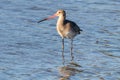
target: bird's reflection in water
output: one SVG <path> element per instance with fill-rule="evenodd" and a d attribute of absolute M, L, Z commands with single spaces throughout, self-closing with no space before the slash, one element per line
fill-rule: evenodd
<path fill-rule="evenodd" d="M 61 76 L 59 80 L 70 80 L 70 77 L 73 76 L 78 73 L 82 72 L 83 70 L 80 69 L 81 67 L 79 64 L 74 62 L 74 60 L 73 60 L 69 63 L 65 65 L 65 60 L 63 55 L 63 63 L 64 63 L 62 67 L 59 67 L 59 71 L 60 75 Z"/>
<path fill-rule="evenodd" d="M 65 59 L 64 55 L 64 51 L 63 49 L 62 54 L 63 66 L 65 63 Z M 71 54 L 71 61 L 75 62 L 74 61 L 74 56 L 72 52 Z"/>

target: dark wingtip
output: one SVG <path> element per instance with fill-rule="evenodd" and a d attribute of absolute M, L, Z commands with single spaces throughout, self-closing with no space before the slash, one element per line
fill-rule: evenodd
<path fill-rule="evenodd" d="M 37 22 L 38 23 L 39 23 L 43 21 L 47 20 L 47 18 L 44 19 Z"/>
<path fill-rule="evenodd" d="M 80 31 L 83 31 L 81 28 Z"/>
<path fill-rule="evenodd" d="M 83 31 L 81 28 L 78 33 L 78 34 L 82 33 L 80 32 Z"/>

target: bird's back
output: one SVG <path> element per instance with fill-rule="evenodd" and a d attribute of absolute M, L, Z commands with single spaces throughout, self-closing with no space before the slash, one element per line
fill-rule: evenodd
<path fill-rule="evenodd" d="M 80 34 L 80 31 L 82 31 L 79 27 L 75 22 L 69 20 L 65 20 L 64 23 L 64 25 L 67 25 L 69 24 L 69 26 L 73 32 L 77 33 L 75 34 Z M 65 26 L 65 27 L 66 27 L 67 26 Z"/>

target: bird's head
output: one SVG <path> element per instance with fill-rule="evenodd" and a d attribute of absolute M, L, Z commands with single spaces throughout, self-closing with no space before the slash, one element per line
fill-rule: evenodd
<path fill-rule="evenodd" d="M 39 23 L 46 20 L 52 19 L 58 16 L 62 16 L 66 17 L 66 15 L 65 11 L 61 9 L 62 10 L 59 10 L 54 14 L 53 15 L 48 17 L 49 18 L 45 18 L 37 22 Z"/>
<path fill-rule="evenodd" d="M 59 10 L 54 14 L 57 16 L 62 16 L 60 15 L 66 16 L 66 12 L 63 10 Z"/>

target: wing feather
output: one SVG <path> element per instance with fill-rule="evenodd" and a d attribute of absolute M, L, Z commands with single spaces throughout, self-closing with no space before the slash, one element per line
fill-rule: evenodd
<path fill-rule="evenodd" d="M 80 34 L 80 31 L 82 31 L 76 23 L 72 21 L 66 20 L 64 21 L 64 25 L 68 23 L 70 23 L 70 26 L 73 26 L 71 27 L 73 30 L 74 31 L 79 34 Z"/>

